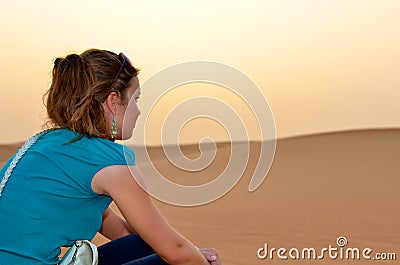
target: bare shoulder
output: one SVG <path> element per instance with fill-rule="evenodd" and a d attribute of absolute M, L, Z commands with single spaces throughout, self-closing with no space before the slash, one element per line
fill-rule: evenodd
<path fill-rule="evenodd" d="M 95 176 L 93 177 L 91 185 L 94 192 L 112 197 L 111 194 L 124 187 L 136 188 L 140 188 L 144 185 L 143 178 L 143 174 L 137 166 L 113 165 L 104 168 L 95 174 Z"/>

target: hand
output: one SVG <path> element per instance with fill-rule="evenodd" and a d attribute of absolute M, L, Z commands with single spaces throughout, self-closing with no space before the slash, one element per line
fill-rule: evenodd
<path fill-rule="evenodd" d="M 203 248 L 198 250 L 201 252 L 211 265 L 222 265 L 222 263 L 219 257 L 217 250 L 216 250 L 212 248 Z"/>

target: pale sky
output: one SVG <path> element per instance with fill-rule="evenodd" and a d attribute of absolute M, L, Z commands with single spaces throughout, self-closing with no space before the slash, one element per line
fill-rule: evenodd
<path fill-rule="evenodd" d="M 367 128 L 400 127 L 400 15 L 400 0 L 329 0 L 195 1 L 49 1 L 3 1 L 0 13 L 1 59 L 0 69 L 1 123 L 0 144 L 24 140 L 41 129 L 45 113 L 41 98 L 44 91 L 48 89 L 53 59 L 71 52 L 81 52 L 88 48 L 102 48 L 124 53 L 130 57 L 134 64 L 142 68 L 139 78 L 142 83 L 152 75 L 169 66 L 193 60 L 210 60 L 230 65 L 250 77 L 262 90 L 271 107 L 275 119 L 277 138 L 320 132 Z M 205 121 L 199 121 L 190 125 L 182 131 L 183 141 L 196 141 L 199 137 L 206 136 L 215 125 Z M 225 135 L 217 125 L 212 131 L 217 140 L 223 140 Z M 163 102 L 164 109 L 168 109 L 169 102 Z M 242 114 L 250 118 L 245 110 Z"/>

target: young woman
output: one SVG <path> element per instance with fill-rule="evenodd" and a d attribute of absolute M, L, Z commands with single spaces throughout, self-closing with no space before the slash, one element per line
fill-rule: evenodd
<path fill-rule="evenodd" d="M 135 166 L 135 156 L 132 150 L 113 141 L 130 138 L 137 119 L 140 113 L 136 103 L 140 93 L 140 85 L 137 77 L 138 71 L 124 54 L 117 54 L 104 50 L 91 49 L 79 54 L 72 54 L 62 58 L 57 58 L 54 63 L 52 83 L 46 95 L 46 105 L 50 124 L 53 129 L 44 134 L 22 157 L 12 173 L 0 196 L 0 264 L 52 264 L 57 264 L 61 246 L 71 246 L 76 240 L 93 238 L 98 231 L 112 241 L 98 248 L 100 265 L 108 264 L 145 265 L 168 264 L 219 265 L 221 262 L 215 249 L 197 249 L 193 244 L 171 227 L 152 203 L 148 195 L 136 182 L 134 177 L 142 178 L 140 170 Z M 114 201 L 125 218 L 118 217 L 108 205 Z M 4 175 L 11 161 L 11 158 L 0 171 L 0 180 Z M 128 101 L 134 101 L 134 106 L 127 109 Z"/>

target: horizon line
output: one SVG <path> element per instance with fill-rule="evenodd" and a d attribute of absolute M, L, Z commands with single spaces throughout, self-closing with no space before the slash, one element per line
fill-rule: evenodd
<path fill-rule="evenodd" d="M 347 133 L 352 133 L 364 131 L 391 131 L 400 130 L 400 127 L 377 127 L 373 128 L 360 128 L 348 129 L 340 130 L 326 131 L 311 133 L 306 133 L 300 134 L 281 137 L 277 137 L 275 141 L 282 140 L 286 140 L 298 138 L 302 138 L 314 136 L 319 136 L 336 134 Z M 27 140 L 22 141 L 7 143 L 1 143 L 0 141 L 0 146 L 9 146 L 22 145 Z M 243 143 L 247 142 L 251 143 L 266 142 L 272 140 L 250 140 L 248 141 L 242 140 L 233 141 L 233 142 L 237 143 Z M 177 144 L 148 144 L 147 147 L 153 148 L 163 146 L 172 146 Z M 191 143 L 183 143 L 179 145 L 181 146 L 198 145 L 198 142 Z M 232 141 L 217 141 L 214 143 L 223 144 L 232 143 Z M 127 146 L 141 146 L 143 145 L 127 144 Z"/>
<path fill-rule="evenodd" d="M 400 130 L 400 127 L 384 127 L 380 128 L 368 128 L 348 129 L 331 131 L 327 131 L 312 133 L 307 133 L 295 135 L 280 137 L 276 138 L 276 141 L 283 140 L 287 140 L 299 138 L 303 138 L 315 136 L 319 136 L 336 134 L 349 133 L 363 132 L 372 131 L 393 131 Z M 247 141 L 243 140 L 232 141 L 238 143 L 243 143 L 247 142 L 252 143 L 267 142 L 272 140 L 251 140 Z M 158 144 L 156 145 L 148 144 L 147 147 L 154 148 L 162 146 L 172 146 L 176 144 Z M 179 145 L 182 146 L 187 146 L 199 144 L 195 142 L 192 143 L 183 143 Z M 227 144 L 232 142 L 230 141 L 217 141 L 214 143 L 221 144 Z M 136 145 L 132 144 L 127 146 L 134 146 L 138 147 L 143 145 Z M 210 143 L 206 143 L 205 145 L 209 144 Z"/>

